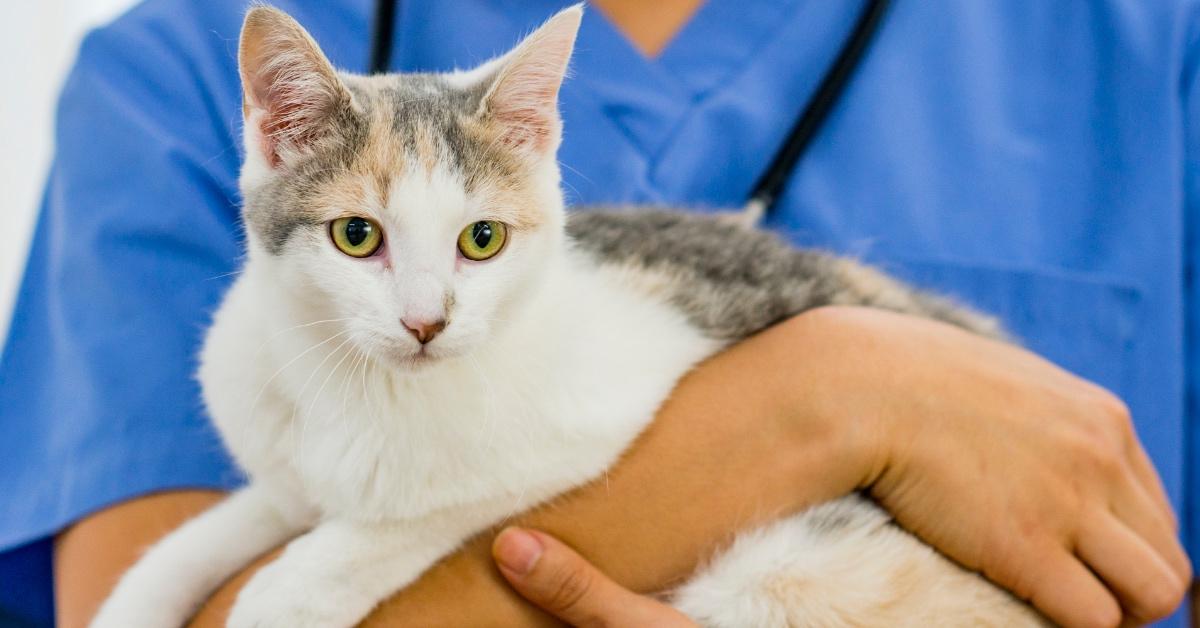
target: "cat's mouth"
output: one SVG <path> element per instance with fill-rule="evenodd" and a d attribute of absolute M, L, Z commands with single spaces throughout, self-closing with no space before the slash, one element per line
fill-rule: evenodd
<path fill-rule="evenodd" d="M 430 366 L 444 359 L 446 355 L 437 347 L 433 347 L 429 344 L 424 344 L 415 350 L 409 346 L 402 345 L 391 347 L 383 353 L 394 365 L 407 370 L 419 370 Z"/>
<path fill-rule="evenodd" d="M 398 370 L 419 371 L 427 369 L 451 359 L 461 357 L 464 352 L 464 345 L 460 338 L 452 337 L 440 337 L 419 345 L 410 338 L 389 334 L 381 334 L 377 332 L 371 335 L 367 345 L 369 352 L 383 362 Z"/>

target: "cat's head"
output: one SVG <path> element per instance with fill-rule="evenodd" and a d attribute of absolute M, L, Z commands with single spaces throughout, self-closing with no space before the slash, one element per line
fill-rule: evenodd
<path fill-rule="evenodd" d="M 556 154 L 562 132 L 556 100 L 583 12 L 577 5 L 556 15 L 509 53 L 468 72 L 434 75 L 357 76 L 336 72 L 309 34 L 286 13 L 262 6 L 249 10 L 242 30 L 239 59 L 243 87 L 246 157 L 241 178 L 251 263 L 275 282 L 304 319 L 332 321 L 365 351 L 403 363 L 414 363 L 465 353 L 502 330 L 562 251 L 564 214 Z"/>

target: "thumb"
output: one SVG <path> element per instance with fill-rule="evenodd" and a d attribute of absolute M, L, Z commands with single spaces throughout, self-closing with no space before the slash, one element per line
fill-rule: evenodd
<path fill-rule="evenodd" d="M 541 532 L 511 527 L 500 532 L 493 544 L 493 555 L 501 573 L 518 593 L 537 606 L 575 627 L 604 626 L 614 628 L 650 625 L 668 627 L 694 627 L 694 623 L 674 609 L 650 598 L 636 594 L 618 585 L 561 542 Z"/>

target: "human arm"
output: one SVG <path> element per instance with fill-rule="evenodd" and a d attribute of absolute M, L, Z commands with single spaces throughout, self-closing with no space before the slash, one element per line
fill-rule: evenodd
<path fill-rule="evenodd" d="M 1149 621 L 1176 608 L 1191 577 L 1156 477 L 1146 462 L 1121 404 L 1111 395 L 1019 349 L 925 320 L 854 308 L 829 308 L 805 314 L 741 343 L 704 364 L 685 377 L 650 428 L 606 478 L 509 522 L 551 533 L 590 559 L 616 582 L 638 592 L 656 591 L 686 577 L 702 557 L 739 530 L 866 486 L 905 526 L 967 567 L 978 569 L 1068 626 L 1114 625 L 1123 605 L 1132 616 Z M 416 618 L 429 625 L 535 625 L 546 620 L 513 594 L 491 564 L 491 534 L 473 540 L 375 612 L 367 625 L 386 625 Z M 217 625 L 245 575 L 219 591 L 197 618 L 197 626 Z M 1105 545 L 1101 555 L 1077 549 L 1099 542 Z M 1115 572 L 1109 557 L 1122 558 Z"/>
<path fill-rule="evenodd" d="M 54 566 L 55 612 L 57 624 L 63 627 L 81 627 L 86 625 L 123 572 L 137 560 L 142 550 L 195 515 L 206 510 L 222 499 L 222 492 L 207 490 L 178 490 L 147 495 L 121 503 L 93 514 L 60 533 L 56 538 L 54 552 Z"/>

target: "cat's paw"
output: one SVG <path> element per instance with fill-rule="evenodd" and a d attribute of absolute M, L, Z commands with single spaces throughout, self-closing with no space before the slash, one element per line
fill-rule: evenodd
<path fill-rule="evenodd" d="M 124 576 L 96 613 L 89 624 L 89 628 L 177 628 L 185 623 L 199 602 L 188 595 L 189 588 L 178 578 L 155 578 L 155 571 L 140 563 Z"/>
<path fill-rule="evenodd" d="M 134 626 L 148 628 L 177 628 L 185 622 L 189 611 L 180 608 L 178 604 L 157 604 L 149 596 L 138 599 L 128 595 L 114 595 L 104 603 L 89 624 L 89 628 L 128 628 Z"/>
<path fill-rule="evenodd" d="M 288 565 L 282 565 L 283 559 L 261 569 L 240 592 L 227 621 L 226 628 L 346 628 L 354 625 L 363 618 L 373 605 L 373 601 L 366 599 L 358 592 Z"/>

